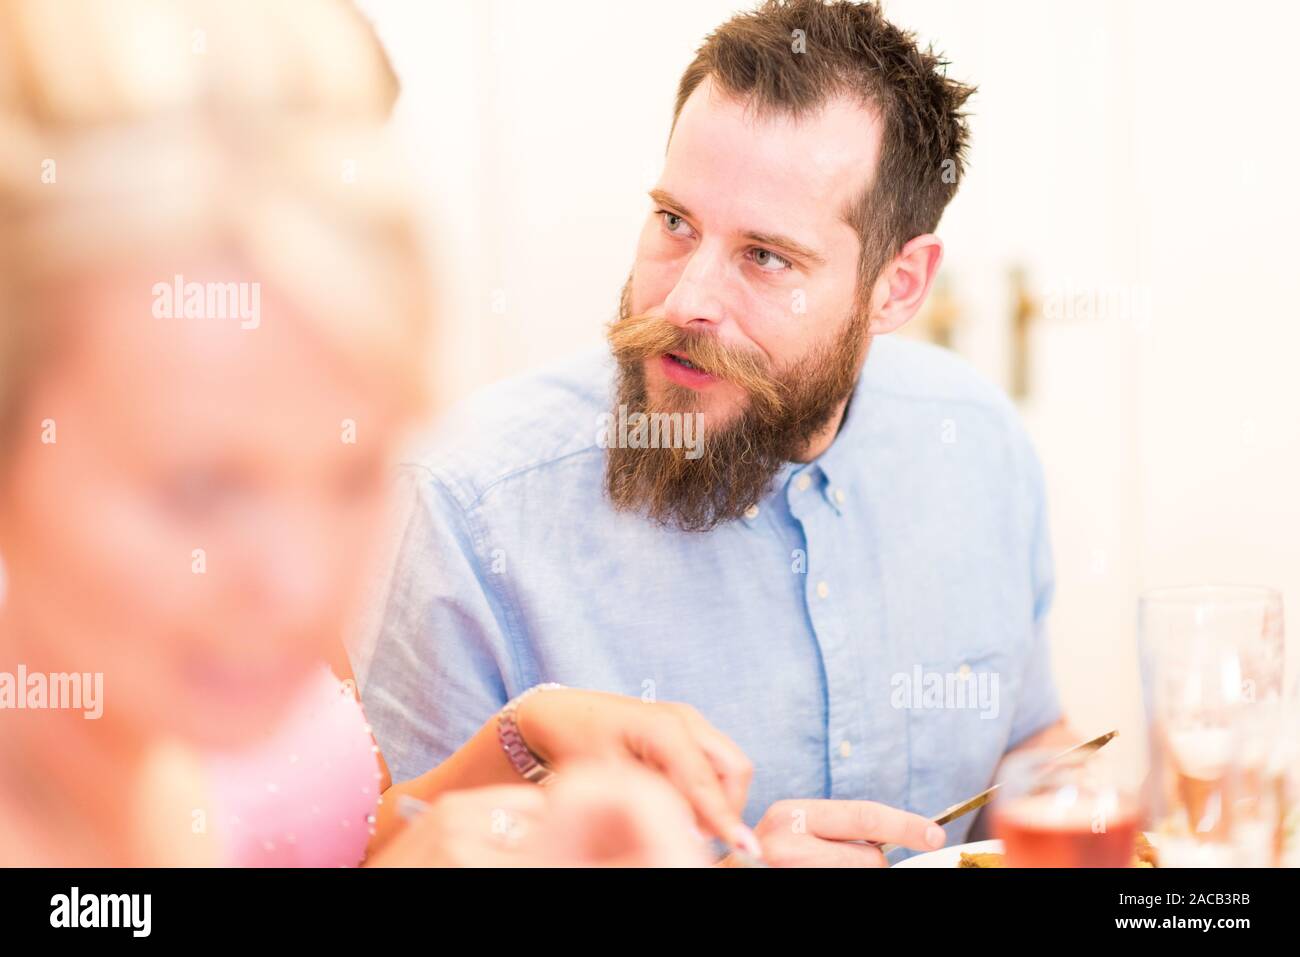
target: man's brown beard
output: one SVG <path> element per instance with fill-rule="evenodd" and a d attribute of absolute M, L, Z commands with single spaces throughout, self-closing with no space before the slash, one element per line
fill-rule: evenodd
<path fill-rule="evenodd" d="M 725 347 L 714 334 L 688 331 L 657 317 L 629 315 L 630 280 L 623 292 L 619 318 L 606 333 L 619 368 L 615 420 L 622 405 L 630 412 L 688 413 L 700 410 L 698 396 L 690 389 L 670 384 L 663 404 L 652 407 L 647 391 L 644 360 L 669 352 L 686 357 L 700 369 L 739 385 L 750 401 L 730 423 L 718 429 L 703 422 L 701 455 L 689 459 L 685 448 L 621 448 L 611 441 L 607 452 L 606 489 L 616 509 L 642 512 L 654 521 L 689 531 L 706 531 L 738 517 L 768 493 L 774 477 L 785 462 L 797 460 L 853 392 L 867 342 L 865 310 L 855 309 L 833 341 L 777 373 L 760 353 Z"/>

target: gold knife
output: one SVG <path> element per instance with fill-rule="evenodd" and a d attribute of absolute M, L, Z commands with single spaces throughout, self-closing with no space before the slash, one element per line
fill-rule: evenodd
<path fill-rule="evenodd" d="M 986 790 L 967 800 L 954 805 L 932 817 L 933 822 L 941 826 L 982 807 L 988 803 L 1001 785 L 996 784 Z M 1052 758 L 1049 764 L 1053 764 L 1072 755 L 1085 756 L 1101 748 L 1119 733 L 1116 729 L 1090 740 L 1069 748 Z M 888 854 L 900 846 L 896 844 L 884 844 L 878 846 L 882 854 Z"/>

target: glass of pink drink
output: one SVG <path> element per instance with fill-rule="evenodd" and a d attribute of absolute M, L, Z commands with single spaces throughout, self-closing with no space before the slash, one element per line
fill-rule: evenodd
<path fill-rule="evenodd" d="M 1034 751 L 1009 757 L 999 780 L 1000 786 L 991 809 L 994 834 L 1003 841 L 1007 867 L 1130 867 L 1141 814 L 1138 801 L 1117 786 L 1106 764 L 1095 758 L 1060 760 L 1055 752 Z"/>

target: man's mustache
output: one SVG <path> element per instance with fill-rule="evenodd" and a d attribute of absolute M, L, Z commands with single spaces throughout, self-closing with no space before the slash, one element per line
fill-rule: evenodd
<path fill-rule="evenodd" d="M 610 325 L 606 333 L 614 356 L 620 363 L 630 363 L 666 353 L 682 356 L 703 371 L 736 384 L 773 412 L 779 412 L 784 406 L 783 390 L 778 380 L 771 374 L 769 365 L 763 357 L 750 351 L 732 348 L 722 343 L 716 335 L 685 330 L 655 315 L 643 314 L 623 317 Z"/>

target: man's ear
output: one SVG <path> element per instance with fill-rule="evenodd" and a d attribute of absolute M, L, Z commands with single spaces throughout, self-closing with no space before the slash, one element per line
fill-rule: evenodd
<path fill-rule="evenodd" d="M 883 269 L 872 290 L 872 306 L 869 331 L 873 336 L 894 332 L 917 314 L 926 299 L 943 258 L 943 242 L 935 234 L 923 234 L 908 241 L 895 258 Z"/>

